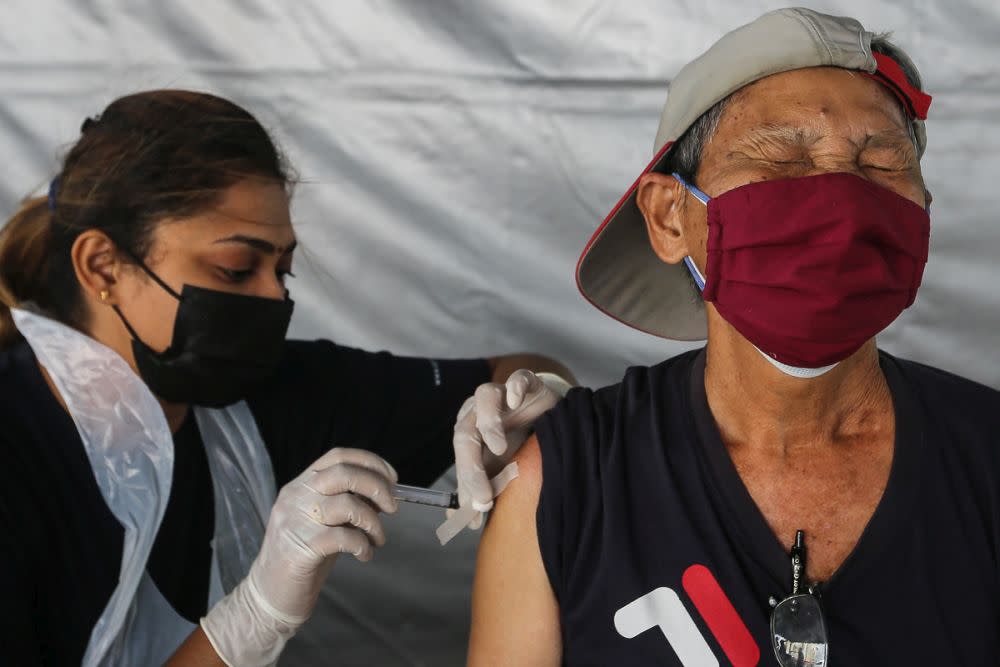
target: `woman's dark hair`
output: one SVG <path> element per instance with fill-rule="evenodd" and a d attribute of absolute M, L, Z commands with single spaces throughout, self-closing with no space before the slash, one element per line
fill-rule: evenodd
<path fill-rule="evenodd" d="M 161 220 L 195 215 L 214 206 L 227 188 L 250 176 L 275 181 L 290 191 L 292 179 L 284 159 L 264 127 L 246 110 L 227 100 L 209 94 L 178 90 L 155 90 L 116 99 L 97 117 L 84 120 L 80 137 L 67 154 L 48 196 L 28 199 L 0 231 L 0 350 L 20 339 L 11 317 L 10 308 L 31 301 L 51 316 L 68 325 L 83 329 L 86 323 L 81 289 L 71 261 L 71 247 L 80 233 L 91 228 L 103 231 L 124 252 L 123 257 L 146 258 L 154 229 Z"/>

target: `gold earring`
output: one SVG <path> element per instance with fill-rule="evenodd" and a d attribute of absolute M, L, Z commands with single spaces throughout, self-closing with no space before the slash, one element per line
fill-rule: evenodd
<path fill-rule="evenodd" d="M 102 289 L 99 294 L 99 297 L 102 303 L 106 303 L 110 297 L 110 292 L 106 289 Z"/>

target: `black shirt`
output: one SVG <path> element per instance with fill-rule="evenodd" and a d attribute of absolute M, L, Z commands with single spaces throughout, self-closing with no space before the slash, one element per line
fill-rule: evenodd
<path fill-rule="evenodd" d="M 709 650 L 722 665 L 776 664 L 769 637 L 770 597 L 782 598 L 791 591 L 790 545 L 779 544 L 736 471 L 709 410 L 704 387 L 704 353 L 695 351 L 650 368 L 630 368 L 621 384 L 596 391 L 575 389 L 536 425 L 543 462 L 543 481 L 537 514 L 537 532 L 544 565 L 560 607 L 565 665 L 684 666 L 676 650 Z M 885 493 L 854 550 L 820 591 L 829 633 L 831 666 L 931 665 L 996 665 L 1000 642 L 1000 392 L 935 369 L 882 353 L 880 359 L 892 396 L 897 426 L 894 457 Z M 698 604 L 712 588 L 730 602 L 734 615 Z M 644 601 L 619 615 L 619 610 L 651 593 Z M 698 607 L 715 623 L 713 633 Z"/>
<path fill-rule="evenodd" d="M 0 353 L 0 665 L 80 665 L 92 629 L 118 582 L 124 531 L 102 499 L 74 423 L 46 385 L 30 347 L 24 342 Z M 278 375 L 247 400 L 270 456 L 279 489 L 334 445 L 374 450 L 393 464 L 404 483 L 427 485 L 452 464 L 451 433 L 457 409 L 480 383 L 489 381 L 491 371 L 485 360 L 433 360 L 401 357 L 341 347 L 326 341 L 309 342 L 289 341 Z M 181 615 L 195 623 L 206 611 L 214 524 L 212 487 L 207 458 L 192 413 L 174 436 L 175 458 L 171 495 L 146 568 L 162 594 Z"/>

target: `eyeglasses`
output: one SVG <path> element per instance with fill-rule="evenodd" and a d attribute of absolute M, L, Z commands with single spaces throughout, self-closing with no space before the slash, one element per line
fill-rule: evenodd
<path fill-rule="evenodd" d="M 773 608 L 771 615 L 771 633 L 773 648 L 780 667 L 825 667 L 828 663 L 828 647 L 827 630 L 817 589 L 813 585 L 802 591 L 806 559 L 803 530 L 798 530 L 791 552 L 793 586 L 791 594 L 778 602 L 773 596 L 770 601 Z"/>

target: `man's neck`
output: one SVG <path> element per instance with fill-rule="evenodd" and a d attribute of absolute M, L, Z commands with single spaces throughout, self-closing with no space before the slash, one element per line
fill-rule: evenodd
<path fill-rule="evenodd" d="M 732 328 L 728 326 L 718 337 L 711 336 L 706 352 L 705 387 L 710 408 L 727 447 L 745 447 L 783 457 L 803 448 L 828 447 L 882 434 L 894 427 L 891 395 L 878 361 L 878 354 L 873 341 L 820 377 L 809 379 L 791 377 L 778 370 Z"/>

